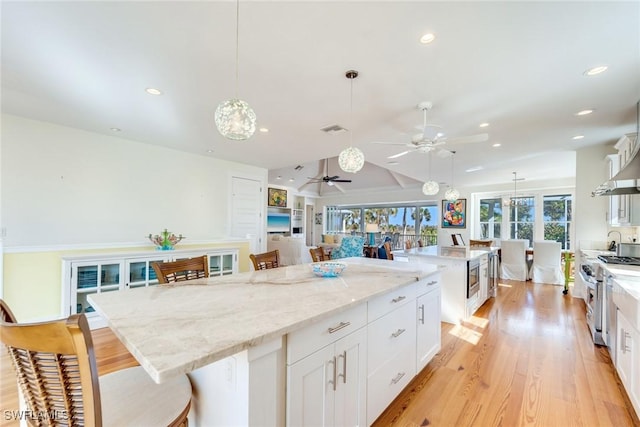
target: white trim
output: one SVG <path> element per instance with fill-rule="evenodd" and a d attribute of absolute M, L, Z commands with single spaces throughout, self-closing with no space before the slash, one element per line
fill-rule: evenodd
<path fill-rule="evenodd" d="M 23 253 L 46 252 L 76 251 L 93 250 L 132 248 L 149 247 L 149 251 L 154 251 L 154 248 L 146 241 L 141 242 L 111 243 L 70 244 L 66 245 L 40 246 L 26 246 L 4 247 L 3 250 L 4 253 Z M 184 245 L 199 245 L 218 244 L 244 242 L 249 240 L 243 237 L 228 237 L 214 240 L 205 240 L 189 241 Z M 186 248 L 187 251 L 192 249 Z"/>

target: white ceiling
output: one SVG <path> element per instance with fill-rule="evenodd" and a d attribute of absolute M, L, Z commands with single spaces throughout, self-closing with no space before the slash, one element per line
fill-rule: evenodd
<path fill-rule="evenodd" d="M 8 113 L 112 135 L 111 128 L 120 128 L 119 137 L 268 168 L 271 183 L 301 188 L 310 176 L 319 175 L 319 160 L 334 157 L 349 144 L 349 132 L 332 135 L 319 130 L 334 123 L 352 130 L 353 145 L 361 148 L 373 172 L 350 175 L 330 166 L 331 174 L 354 180 L 341 186 L 343 191 L 367 186 L 416 185 L 429 178 L 428 156 L 415 152 L 398 158 L 398 165 L 388 165 L 387 156 L 403 151 L 402 147 L 378 144 L 372 141 L 408 142 L 422 122 L 422 114 L 415 106 L 423 100 L 434 103 L 427 120 L 440 125 L 450 138 L 488 132 L 489 141 L 475 144 L 449 144 L 446 148 L 456 150 L 454 183 L 460 186 L 510 182 L 513 170 L 529 181 L 575 176 L 574 150 L 583 146 L 608 143 L 635 129 L 635 104 L 640 98 L 640 2 L 543 2 L 257 1 L 240 2 L 239 55 L 239 96 L 254 108 L 260 126 L 270 129 L 242 142 L 226 141 L 217 131 L 212 117 L 218 103 L 235 96 L 235 5 L 234 1 L 170 2 L 2 2 L 2 111 Z M 431 174 L 436 181 L 451 181 L 451 160 L 434 158 Z M 361 74 L 353 83 L 353 115 L 350 111 L 350 82 L 344 74 L 354 68 Z M 609 65 L 608 72 L 592 77 L 583 76 L 584 70 L 597 65 Z M 437 38 L 430 46 L 417 42 L 424 32 L 433 32 Z M 165 93 L 151 97 L 143 89 L 155 86 Z M 587 107 L 596 111 L 581 118 L 573 114 Z M 276 181 L 275 176 L 296 180 L 292 183 Z M 324 185 L 325 194 L 341 190 Z M 479 129 L 480 122 L 490 122 L 489 128 Z M 464 170 L 479 166 L 484 169 L 468 173 Z M 384 184 L 371 175 L 389 178 Z M 307 165 L 294 175 L 295 165 Z M 580 141 L 571 140 L 577 134 L 586 136 Z"/>

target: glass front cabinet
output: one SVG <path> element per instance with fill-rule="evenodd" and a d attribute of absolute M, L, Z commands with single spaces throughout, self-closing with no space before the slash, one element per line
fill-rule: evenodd
<path fill-rule="evenodd" d="M 78 313 L 85 313 L 92 329 L 108 326 L 105 320 L 97 314 L 86 298 L 92 294 L 126 290 L 157 285 L 158 281 L 152 266 L 153 262 L 165 262 L 207 255 L 209 259 L 210 276 L 214 277 L 237 273 L 238 249 L 230 249 L 175 251 L 158 253 L 112 254 L 101 256 L 95 256 L 67 257 L 63 258 L 62 314 L 64 317 Z"/>

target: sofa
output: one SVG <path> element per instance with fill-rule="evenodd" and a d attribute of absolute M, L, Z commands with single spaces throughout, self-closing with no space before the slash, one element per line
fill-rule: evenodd
<path fill-rule="evenodd" d="M 295 237 L 283 236 L 279 234 L 273 234 L 268 236 L 267 243 L 267 251 L 279 250 L 280 264 L 286 266 L 313 262 L 308 248 L 305 244 L 305 239 L 301 237 Z"/>

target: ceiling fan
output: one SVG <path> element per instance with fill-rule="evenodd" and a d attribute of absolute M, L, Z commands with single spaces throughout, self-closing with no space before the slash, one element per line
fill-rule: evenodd
<path fill-rule="evenodd" d="M 340 179 L 340 176 L 336 175 L 330 176 L 328 170 L 328 159 L 325 159 L 324 162 L 325 175 L 317 177 L 306 177 L 310 180 L 309 183 L 326 183 L 332 187 L 335 183 L 349 183 L 353 181 L 349 179 Z"/>
<path fill-rule="evenodd" d="M 441 126 L 427 123 L 427 112 L 433 107 L 431 102 L 426 101 L 418 104 L 417 108 L 423 112 L 423 121 L 422 132 L 414 135 L 408 143 L 381 142 L 375 141 L 372 143 L 391 145 L 396 145 L 409 147 L 414 150 L 406 150 L 387 157 L 391 160 L 405 155 L 411 152 L 415 152 L 428 153 L 435 150 L 438 157 L 447 157 L 453 154 L 451 151 L 440 147 L 446 143 L 470 143 L 483 142 L 488 140 L 488 134 L 484 133 L 464 137 L 448 138 L 440 131 Z"/>

